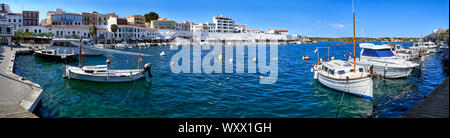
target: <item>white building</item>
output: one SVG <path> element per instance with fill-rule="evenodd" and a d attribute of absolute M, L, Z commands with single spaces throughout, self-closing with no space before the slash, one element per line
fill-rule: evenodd
<path fill-rule="evenodd" d="M 22 27 L 18 27 L 17 31 L 22 32 L 24 33 L 29 32 L 36 34 L 51 33 L 53 33 L 49 30 L 51 30 L 50 27 L 40 26 L 20 26 Z"/>
<path fill-rule="evenodd" d="M 5 4 L 0 4 L 0 40 L 0 44 L 12 45 L 11 44 L 11 40 L 14 35 L 14 27 L 10 24 L 9 23 L 7 19 L 7 15 L 12 12 L 9 9 L 9 5 Z"/>
<path fill-rule="evenodd" d="M 54 36 L 55 37 L 74 37 L 79 38 L 80 36 L 83 38 L 91 38 L 89 34 L 90 30 L 88 29 L 92 26 L 86 25 L 53 25 L 49 30 Z"/>
<path fill-rule="evenodd" d="M 235 23 L 232 19 L 231 17 L 226 17 L 222 15 L 220 16 L 214 16 L 213 18 L 213 22 L 215 25 L 215 30 L 213 31 L 217 32 L 234 33 L 235 31 Z"/>
<path fill-rule="evenodd" d="M 260 34 L 265 33 L 263 31 L 256 29 L 250 29 L 245 31 L 248 33 L 255 34 Z"/>
<path fill-rule="evenodd" d="M 288 35 L 286 34 L 288 34 L 288 30 L 280 29 L 268 29 L 268 33 L 271 34 Z"/>
<path fill-rule="evenodd" d="M 7 21 L 8 23 L 13 26 L 14 29 L 12 30 L 16 30 L 20 27 L 23 26 L 23 17 L 21 13 L 9 13 L 6 15 Z"/>

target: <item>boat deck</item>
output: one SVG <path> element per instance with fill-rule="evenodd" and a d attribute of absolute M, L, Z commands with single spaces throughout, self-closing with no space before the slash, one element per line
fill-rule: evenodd
<path fill-rule="evenodd" d="M 423 100 L 410 110 L 401 115 L 400 118 L 449 118 L 449 80 L 447 77 L 447 79 L 443 81 L 441 85 L 437 88 L 430 94 L 422 99 Z"/>

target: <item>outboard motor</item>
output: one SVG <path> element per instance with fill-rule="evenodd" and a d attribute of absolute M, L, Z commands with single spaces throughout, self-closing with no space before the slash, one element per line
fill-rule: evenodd
<path fill-rule="evenodd" d="M 151 70 L 151 63 L 148 63 L 144 65 L 144 70 L 148 72 L 148 76 L 151 78 L 152 77 Z"/>

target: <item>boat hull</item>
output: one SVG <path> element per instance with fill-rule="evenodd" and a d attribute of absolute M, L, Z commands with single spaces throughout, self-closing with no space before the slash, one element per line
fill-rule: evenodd
<path fill-rule="evenodd" d="M 79 47 L 67 47 L 57 46 L 53 46 L 48 48 L 49 49 L 58 49 L 59 53 L 64 53 L 64 49 L 66 53 L 70 53 L 74 52 L 76 55 L 80 55 L 80 52 Z M 81 51 L 84 52 L 85 52 L 86 56 L 99 56 L 103 55 L 103 52 L 88 48 L 82 47 Z"/>
<path fill-rule="evenodd" d="M 74 55 L 66 55 L 66 58 L 62 58 L 62 56 L 60 55 L 51 55 L 39 53 L 34 53 L 34 54 L 36 57 L 45 59 L 55 61 L 72 61 L 76 60 L 76 56 Z"/>
<path fill-rule="evenodd" d="M 63 76 L 64 77 L 70 79 L 74 79 L 86 81 L 97 82 L 129 82 L 145 78 L 145 71 L 141 71 L 137 73 L 133 74 L 130 73 L 129 75 L 114 75 L 114 73 L 113 73 L 106 75 L 97 75 L 82 73 L 77 73 L 77 71 L 73 71 L 69 68 L 74 68 L 72 67 L 67 67 Z"/>
<path fill-rule="evenodd" d="M 362 97 L 367 98 L 373 98 L 373 83 L 371 78 L 369 77 L 351 80 L 333 79 L 320 74 L 318 74 L 318 79 L 320 83 L 332 89 L 334 89 L 343 92 L 348 93 Z"/>
<path fill-rule="evenodd" d="M 373 67 L 374 73 L 382 76 L 385 78 L 399 78 L 406 77 L 410 75 L 413 69 L 412 67 L 389 67 L 389 65 L 387 66 L 373 65 Z M 359 63 L 359 65 L 363 66 L 364 68 L 368 69 L 370 65 L 368 64 L 363 64 Z"/>

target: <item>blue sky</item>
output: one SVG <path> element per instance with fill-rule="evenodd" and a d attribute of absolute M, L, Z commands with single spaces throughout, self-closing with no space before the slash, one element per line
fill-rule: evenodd
<path fill-rule="evenodd" d="M 290 34 L 298 34 L 315 37 L 347 37 L 352 36 L 352 0 L 0 0 L 0 2 L 9 4 L 13 12 L 20 12 L 23 10 L 40 10 L 40 20 L 45 17 L 47 11 L 53 10 L 57 8 L 61 8 L 68 12 L 89 12 L 94 10 L 103 13 L 114 12 L 122 17 L 138 14 L 142 15 L 151 11 L 157 12 L 160 16 L 180 22 L 185 21 L 192 21 L 196 23 L 211 22 L 213 16 L 222 15 L 231 17 L 239 24 L 247 24 L 249 29 L 260 29 L 265 31 L 268 29 L 288 29 Z M 449 0 L 355 0 L 356 22 L 356 35 L 360 37 L 388 37 L 392 36 L 405 37 L 417 37 L 424 36 L 432 32 L 433 29 L 442 28 L 449 29 Z"/>

